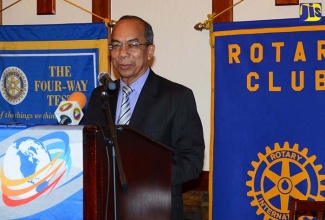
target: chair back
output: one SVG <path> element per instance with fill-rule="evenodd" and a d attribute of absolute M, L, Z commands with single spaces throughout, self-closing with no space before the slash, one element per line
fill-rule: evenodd
<path fill-rule="evenodd" d="M 316 220 L 322 220 L 324 219 L 325 207 L 325 201 L 319 201 L 301 200 L 293 198 L 291 199 L 290 205 L 289 220 L 298 220 L 299 217 L 304 216 L 316 216 Z"/>

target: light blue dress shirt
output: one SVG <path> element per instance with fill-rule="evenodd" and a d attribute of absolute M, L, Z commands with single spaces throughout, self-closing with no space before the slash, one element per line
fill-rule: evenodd
<path fill-rule="evenodd" d="M 133 89 L 133 91 L 129 96 L 130 105 L 131 115 L 132 117 L 132 114 L 141 91 L 146 80 L 149 74 L 150 69 L 148 66 L 148 68 L 146 71 L 140 78 L 130 85 Z M 123 95 L 122 89 L 125 84 L 120 78 L 120 85 L 118 97 L 116 112 L 116 115 L 115 124 L 117 124 L 117 121 L 119 117 L 121 108 L 122 100 L 122 93 Z"/>

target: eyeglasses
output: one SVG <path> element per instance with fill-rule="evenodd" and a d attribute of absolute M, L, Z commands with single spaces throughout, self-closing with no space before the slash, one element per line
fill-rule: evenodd
<path fill-rule="evenodd" d="M 136 42 L 129 42 L 124 44 L 120 43 L 115 43 L 115 42 L 109 45 L 110 52 L 111 51 L 119 51 L 123 46 L 123 45 L 125 46 L 127 51 L 130 52 L 135 52 L 139 50 L 140 46 L 149 46 L 149 44 L 142 44 L 138 42 L 134 41 Z"/>

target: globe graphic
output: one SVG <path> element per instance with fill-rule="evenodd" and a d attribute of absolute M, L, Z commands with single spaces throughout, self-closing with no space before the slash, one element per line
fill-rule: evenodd
<path fill-rule="evenodd" d="M 3 163 L 3 173 L 6 178 L 19 184 L 20 185 L 15 184 L 14 186 L 6 186 L 14 190 L 23 189 L 29 189 L 25 193 L 18 196 L 18 197 L 23 198 L 27 198 L 36 194 L 46 187 L 48 184 L 50 177 L 46 177 L 50 168 L 51 159 L 50 155 L 48 151 L 44 146 L 42 142 L 37 139 L 30 137 L 23 137 L 18 139 L 9 146 L 5 155 Z"/>

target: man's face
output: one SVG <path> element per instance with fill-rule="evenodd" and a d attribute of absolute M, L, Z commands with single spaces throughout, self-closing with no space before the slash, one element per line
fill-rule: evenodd
<path fill-rule="evenodd" d="M 144 35 L 145 31 L 144 26 L 142 22 L 134 19 L 128 19 L 126 20 L 122 20 L 117 23 L 113 30 L 112 35 L 111 45 L 113 45 L 113 49 L 111 51 L 111 56 L 113 64 L 119 72 L 120 76 L 124 83 L 130 84 L 137 80 L 147 69 L 149 65 L 149 61 L 152 57 L 155 49 L 154 45 L 140 45 L 147 43 Z"/>

